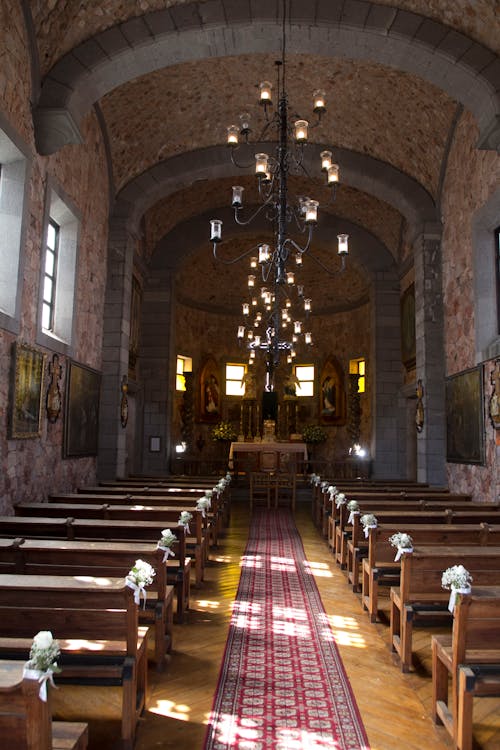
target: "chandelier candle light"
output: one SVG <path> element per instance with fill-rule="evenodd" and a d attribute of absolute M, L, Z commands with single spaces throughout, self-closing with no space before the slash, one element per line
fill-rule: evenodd
<path fill-rule="evenodd" d="M 233 264 L 250 255 L 250 272 L 248 276 L 249 301 L 242 302 L 243 323 L 238 326 L 237 333 L 238 343 L 245 341 L 250 352 L 249 363 L 253 362 L 257 351 L 265 352 L 267 360 L 266 390 L 274 390 L 273 375 L 282 353 L 286 353 L 288 363 L 292 363 L 300 343 L 313 344 L 312 334 L 306 324 L 312 308 L 311 299 L 304 294 L 304 287 L 295 281 L 306 253 L 328 273 L 333 275 L 344 270 L 348 249 L 348 234 L 338 234 L 338 254 L 340 258 L 340 268 L 328 269 L 310 250 L 314 229 L 318 222 L 318 201 L 308 196 L 299 196 L 291 201 L 288 192 L 288 176 L 291 171 L 308 176 L 303 160 L 310 130 L 318 125 L 326 109 L 324 91 L 318 90 L 313 93 L 313 111 L 316 117 L 314 126 L 300 118 L 291 123 L 285 82 L 286 4 L 283 0 L 283 26 L 282 59 L 276 62 L 278 99 L 277 110 L 271 118 L 270 111 L 273 105 L 273 88 L 270 82 L 264 80 L 259 87 L 261 103 L 266 123 L 256 142 L 262 145 L 269 130 L 276 129 L 276 142 L 274 156 L 259 150 L 251 161 L 245 164 L 236 161 L 236 150 L 242 145 L 250 145 L 251 117 L 246 113 L 240 115 L 240 124 L 227 127 L 227 142 L 233 165 L 243 169 L 253 168 L 257 178 L 260 205 L 247 219 L 242 218 L 244 186 L 236 185 L 232 187 L 232 204 L 235 222 L 242 226 L 249 225 L 258 215 L 263 215 L 273 226 L 274 248 L 263 241 L 234 258 L 220 258 L 217 247 L 222 241 L 222 220 L 211 219 L 210 239 L 213 244 L 214 258 L 226 264 Z M 340 175 L 339 166 L 333 162 L 332 150 L 323 150 L 320 155 L 320 170 L 324 172 L 327 185 L 331 188 L 333 200 Z M 297 236 L 303 235 L 301 242 L 289 235 L 289 228 L 293 223 Z M 258 292 L 257 286 L 257 272 L 260 267 L 263 286 Z M 296 271 L 292 271 L 289 265 L 293 257 Z M 299 303 L 302 311 L 296 313 Z"/>

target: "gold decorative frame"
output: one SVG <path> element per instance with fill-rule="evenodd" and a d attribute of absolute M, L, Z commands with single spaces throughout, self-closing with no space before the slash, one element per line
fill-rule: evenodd
<path fill-rule="evenodd" d="M 37 438 L 41 433 L 41 423 L 44 373 L 46 355 L 42 352 L 25 344 L 17 342 L 13 346 L 13 377 L 9 432 L 9 438 L 14 439 Z"/>
<path fill-rule="evenodd" d="M 346 398 L 344 378 L 344 373 L 340 363 L 331 355 L 326 361 L 321 372 L 319 384 L 319 414 L 320 420 L 323 424 L 342 425 L 346 423 Z"/>
<path fill-rule="evenodd" d="M 216 362 L 213 357 L 208 357 L 201 368 L 199 382 L 199 398 L 198 409 L 199 421 L 204 422 L 217 422 L 221 420 L 222 416 L 222 407 L 221 403 L 222 391 L 220 373 Z"/>

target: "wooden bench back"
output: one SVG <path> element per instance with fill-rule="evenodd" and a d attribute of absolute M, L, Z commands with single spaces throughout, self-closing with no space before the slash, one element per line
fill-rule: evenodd
<path fill-rule="evenodd" d="M 465 663 L 469 660 L 468 655 L 471 651 L 481 651 L 481 659 L 485 660 L 487 650 L 500 653 L 500 597 L 497 589 L 496 596 L 489 596 L 485 592 L 474 594 L 474 586 L 471 595 L 458 595 L 454 613 L 452 644 L 452 651 L 453 669 L 457 669 L 459 664 Z"/>
<path fill-rule="evenodd" d="M 487 546 L 481 547 L 468 546 L 454 547 L 437 546 L 433 547 L 418 546 L 414 548 L 414 552 L 403 555 L 401 562 L 401 576 L 400 583 L 401 597 L 403 601 L 418 597 L 420 593 L 431 594 L 438 594 L 444 598 L 446 593 L 441 584 L 442 574 L 445 570 L 455 565 L 462 564 L 470 573 L 476 585 L 491 586 L 498 582 L 500 571 L 500 547 Z"/>
<path fill-rule="evenodd" d="M 167 577 L 166 563 L 162 561 L 165 553 L 151 544 L 144 545 L 107 542 L 103 543 L 71 541 L 62 543 L 54 540 L 26 540 L 12 551 L 17 573 L 42 576 L 62 575 L 67 576 L 124 577 L 133 566 L 136 560 L 140 559 L 150 564 L 156 570 L 152 584 L 148 587 L 148 591 L 154 591 L 158 600 L 163 601 L 166 595 Z M 178 542 L 173 548 L 178 547 Z"/>
<path fill-rule="evenodd" d="M 84 519 L 103 519 L 113 521 L 130 521 L 134 527 L 137 522 L 156 522 L 160 530 L 164 528 L 163 524 L 178 523 L 181 512 L 188 510 L 184 507 L 177 506 L 117 505 L 71 504 L 67 503 L 22 503 L 15 507 L 16 514 L 21 516 L 70 517 L 75 520 Z M 188 508 L 193 517 L 189 524 L 190 535 L 195 537 L 201 543 L 205 522 L 201 511 L 194 508 Z"/>
<path fill-rule="evenodd" d="M 500 545 L 500 525 L 493 529 L 490 525 L 482 523 L 478 525 L 430 524 L 417 524 L 400 526 L 400 524 L 382 524 L 373 529 L 369 529 L 368 546 L 368 562 L 371 568 L 380 563 L 393 561 L 396 555 L 397 550 L 389 541 L 390 537 L 399 532 L 410 534 L 414 545 L 423 545 L 464 546 L 476 544 L 482 546 L 487 544 Z"/>
<path fill-rule="evenodd" d="M 23 679 L 23 672 L 24 662 L 1 660 L 0 665 L 0 735 L 3 747 L 18 750 L 52 750 L 52 720 L 50 706 L 50 701 L 45 702 L 40 700 L 39 695 L 40 686 L 37 680 Z"/>
<path fill-rule="evenodd" d="M 40 630 L 50 630 L 58 640 L 89 640 L 104 639 L 119 642 L 128 656 L 135 656 L 137 651 L 138 619 L 138 608 L 134 601 L 134 591 L 125 585 L 124 578 L 94 578 L 89 576 L 87 581 L 84 577 L 23 575 L 0 574 L 0 636 L 4 638 L 30 638 Z"/>

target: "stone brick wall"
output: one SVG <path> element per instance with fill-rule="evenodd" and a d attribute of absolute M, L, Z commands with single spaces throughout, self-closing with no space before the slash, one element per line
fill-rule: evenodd
<path fill-rule="evenodd" d="M 444 229 L 443 234 L 443 287 L 444 301 L 446 374 L 451 375 L 475 365 L 475 332 L 472 235 L 472 222 L 475 212 L 485 203 L 500 181 L 500 156 L 492 152 L 478 151 L 475 147 L 479 134 L 473 118 L 465 112 L 458 124 L 449 158 L 443 192 L 442 207 Z M 495 435 L 490 422 L 486 418 L 486 463 L 484 467 L 456 464 L 447 464 L 450 489 L 455 491 L 472 492 L 477 500 L 494 500 L 498 494 L 495 459 Z M 489 378 L 492 363 L 487 363 L 485 369 L 485 414 L 491 389 Z"/>
<path fill-rule="evenodd" d="M 37 304 L 39 289 L 43 221 L 48 180 L 59 187 L 71 201 L 81 216 L 76 292 L 76 320 L 73 359 L 97 369 L 101 368 L 102 318 L 106 270 L 108 191 L 108 177 L 102 136 L 97 120 L 93 114 L 86 117 L 82 127 L 83 145 L 66 147 L 56 155 L 46 158 L 38 156 L 34 151 L 33 131 L 29 103 L 31 99 L 30 63 L 24 25 L 19 3 L 8 0 L 0 5 L 0 108 L 2 115 L 32 152 L 31 178 L 28 187 L 28 218 L 25 236 L 22 298 L 18 339 L 36 347 Z M 15 337 L 0 329 L 0 513 L 9 512 L 15 503 L 25 500 L 43 500 L 50 490 L 66 490 L 95 480 L 96 458 L 62 459 L 64 413 L 55 424 L 49 424 L 43 408 L 40 438 L 8 440 L 9 386 L 12 381 L 11 348 Z M 63 371 L 61 386 L 64 393 L 68 361 L 61 356 Z M 47 351 L 47 366 L 53 354 Z M 44 398 L 48 383 L 45 379 Z"/>

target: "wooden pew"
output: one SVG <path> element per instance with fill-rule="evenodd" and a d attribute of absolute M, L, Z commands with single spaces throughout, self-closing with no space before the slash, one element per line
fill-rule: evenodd
<path fill-rule="evenodd" d="M 452 565 L 461 564 L 472 574 L 475 585 L 484 586 L 495 586 L 500 573 L 500 547 L 470 547 L 466 546 L 452 547 L 437 546 L 433 547 L 416 547 L 412 553 L 405 554 L 401 560 L 400 586 L 390 588 L 390 640 L 392 648 L 399 656 L 403 672 L 409 671 L 412 661 L 412 638 L 414 621 L 418 618 L 427 620 L 439 619 L 443 625 L 451 618 L 447 608 L 450 592 L 443 589 L 441 583 L 442 573 Z"/>
<path fill-rule="evenodd" d="M 378 510 L 374 514 L 380 523 L 419 523 L 430 522 L 461 524 L 478 524 L 482 522 L 493 524 L 500 524 L 500 514 L 496 508 L 492 509 L 488 506 L 478 506 L 465 511 L 461 508 L 445 507 L 441 509 L 424 507 L 420 510 L 410 510 L 402 509 L 398 506 L 390 510 Z M 367 550 L 367 545 L 364 541 L 360 517 L 366 512 L 373 512 L 367 509 L 361 511 L 361 515 L 356 516 L 352 528 L 343 530 L 344 538 L 339 535 L 340 553 L 334 552 L 340 556 L 339 561 L 346 568 L 348 560 L 348 549 L 360 548 L 364 545 Z"/>
<path fill-rule="evenodd" d="M 185 613 L 189 609 L 191 558 L 185 554 L 185 541 L 183 529 L 177 522 L 166 522 L 160 525 L 156 522 L 138 520 L 132 525 L 126 520 L 59 518 L 32 516 L 0 516 L 0 536 L 39 539 L 52 539 L 85 541 L 122 542 L 150 542 L 156 545 L 164 528 L 170 528 L 180 541 L 177 556 L 167 562 L 167 583 L 173 585 L 177 594 L 177 616 L 182 623 Z"/>
<path fill-rule="evenodd" d="M 109 685 L 122 686 L 121 738 L 124 749 L 132 750 L 138 720 L 146 704 L 147 682 L 147 639 L 149 629 L 138 625 L 138 607 L 134 601 L 134 591 L 125 585 L 124 578 L 93 578 L 61 576 L 40 576 L 0 574 L 0 657 L 27 660 L 34 633 L 49 628 L 60 644 L 61 652 L 58 663 L 63 671 L 54 678 L 59 688 L 66 683 L 82 685 Z"/>
<path fill-rule="evenodd" d="M 492 526 L 482 523 L 478 525 L 418 524 L 403 527 L 399 524 L 382 524 L 369 531 L 367 557 L 362 560 L 362 594 L 361 599 L 363 608 L 367 610 L 370 621 L 375 622 L 378 614 L 378 595 L 380 586 L 393 586 L 399 584 L 400 572 L 400 561 L 394 561 L 397 551 L 389 542 L 390 537 L 402 530 L 410 535 L 415 546 L 424 546 L 442 545 L 452 547 L 477 545 L 482 546 L 487 545 L 500 546 L 500 525 Z"/>
<path fill-rule="evenodd" d="M 12 548 L 13 552 L 12 558 L 16 569 L 16 573 L 42 576 L 61 575 L 67 576 L 124 577 L 132 567 L 137 559 L 147 562 L 154 568 L 156 574 L 147 592 L 146 606 L 139 609 L 139 623 L 154 626 L 154 661 L 158 671 L 163 671 L 166 665 L 166 655 L 172 651 L 173 619 L 173 586 L 167 584 L 167 566 L 163 560 L 164 552 L 151 544 L 137 544 L 110 542 L 106 543 L 50 540 L 35 540 L 25 539 L 22 544 Z"/>
<path fill-rule="evenodd" d="M 452 635 L 432 636 L 432 710 L 434 722 L 443 724 L 460 750 L 472 750 L 472 712 L 474 695 L 500 695 L 500 587 L 485 589 L 473 586 L 471 595 L 458 595 L 454 613 Z"/>
<path fill-rule="evenodd" d="M 187 510 L 196 509 L 196 501 L 205 495 L 196 495 L 169 493 L 160 495 L 128 494 L 116 494 L 103 492 L 94 494 L 70 493 L 57 493 L 49 494 L 48 503 L 91 504 L 96 505 L 120 505 L 125 506 L 134 505 L 151 507 L 162 506 L 180 507 Z M 227 510 L 215 494 L 211 500 L 211 509 L 207 512 L 205 525 L 207 532 L 207 538 L 209 546 L 217 546 L 218 539 L 228 520 Z"/>
<path fill-rule="evenodd" d="M 37 680 L 23 678 L 24 661 L 0 660 L 0 734 L 2 746 L 6 750 L 12 748 L 16 750 L 86 750 L 88 743 L 88 728 L 86 723 L 53 721 L 51 709 L 51 692 L 49 688 L 47 702 L 42 701 L 39 696 L 40 685 Z"/>
<path fill-rule="evenodd" d="M 181 506 L 126 505 L 69 503 L 53 503 L 21 503 L 14 507 L 16 515 L 27 517 L 31 516 L 56 517 L 69 517 L 75 519 L 100 519 L 129 521 L 134 527 L 137 521 L 145 521 L 156 522 L 159 530 L 163 529 L 165 524 L 178 522 L 181 512 L 188 510 Z M 200 586 L 204 579 L 204 572 L 207 555 L 207 534 L 202 512 L 190 507 L 189 511 L 193 517 L 189 525 L 189 534 L 185 535 L 186 552 L 194 557 L 195 565 L 195 586 Z"/>

